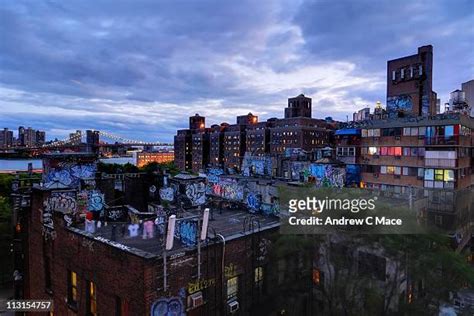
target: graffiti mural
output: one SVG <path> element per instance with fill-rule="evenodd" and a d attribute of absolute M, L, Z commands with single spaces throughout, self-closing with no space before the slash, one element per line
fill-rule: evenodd
<path fill-rule="evenodd" d="M 210 188 L 210 194 L 221 197 L 226 199 L 233 200 L 243 201 L 244 197 L 244 186 L 240 184 L 234 179 L 225 178 L 227 179 L 222 179 L 217 183 L 213 184 Z"/>
<path fill-rule="evenodd" d="M 290 166 L 290 178 L 293 180 L 303 181 L 307 181 L 309 174 L 310 176 L 309 163 L 307 162 L 292 162 Z"/>
<path fill-rule="evenodd" d="M 58 183 L 66 186 L 75 187 L 79 186 L 81 179 L 89 178 L 93 178 L 97 170 L 97 166 L 93 163 L 89 164 L 83 164 L 79 165 L 75 163 L 69 163 L 61 163 L 53 167 L 46 164 L 44 167 L 43 181 L 47 187 L 54 183 Z"/>
<path fill-rule="evenodd" d="M 159 191 L 160 197 L 162 200 L 172 202 L 174 199 L 174 191 L 172 187 L 167 187 L 165 188 L 161 188 Z"/>
<path fill-rule="evenodd" d="M 44 205 L 45 209 L 49 209 L 52 211 L 56 211 L 64 213 L 75 213 L 77 209 L 76 194 L 72 190 L 67 192 L 52 192 L 50 197 L 44 201 Z"/>
<path fill-rule="evenodd" d="M 272 159 L 269 157 L 265 157 L 246 155 L 243 160 L 241 169 L 244 176 L 259 175 L 268 175 L 268 176 L 272 175 Z"/>
<path fill-rule="evenodd" d="M 316 187 L 336 187 L 341 188 L 345 185 L 346 172 L 345 168 L 334 167 L 334 166 L 327 164 L 311 164 L 311 175 L 316 178 Z"/>
<path fill-rule="evenodd" d="M 219 180 L 220 176 L 224 174 L 224 172 L 222 169 L 216 168 L 210 168 L 208 171 L 207 176 L 208 182 L 213 183 L 217 183 Z"/>
<path fill-rule="evenodd" d="M 186 185 L 186 189 L 185 191 L 186 195 L 189 199 L 191 202 L 193 206 L 203 205 L 206 201 L 206 186 L 204 182 L 197 182 L 195 183 L 191 183 Z"/>
<path fill-rule="evenodd" d="M 112 208 L 106 209 L 105 213 L 108 221 L 117 222 L 124 222 L 128 220 L 128 212 L 127 212 L 121 207 L 116 207 Z"/>
<path fill-rule="evenodd" d="M 400 96 L 387 97 L 387 111 L 390 112 L 396 112 L 399 110 L 406 111 L 410 111 L 412 110 L 413 104 L 411 96 L 407 95 L 398 95 Z"/>
<path fill-rule="evenodd" d="M 253 193 L 249 193 L 247 196 L 247 204 L 251 212 L 255 212 L 259 210 L 260 210 L 261 202 L 261 195 Z"/>
<path fill-rule="evenodd" d="M 88 210 L 94 212 L 99 212 L 103 210 L 105 201 L 104 198 L 104 194 L 101 193 L 97 191 L 90 191 L 88 195 Z"/>
<path fill-rule="evenodd" d="M 197 237 L 198 231 L 197 223 L 196 221 L 188 220 L 181 220 L 183 221 L 178 221 L 176 224 L 175 237 L 181 241 L 184 245 L 189 246 L 195 246 L 197 241 Z"/>
<path fill-rule="evenodd" d="M 176 297 L 172 297 L 170 298 L 162 298 L 154 302 L 151 308 L 151 316 L 185 316 L 185 308 L 180 298 Z"/>

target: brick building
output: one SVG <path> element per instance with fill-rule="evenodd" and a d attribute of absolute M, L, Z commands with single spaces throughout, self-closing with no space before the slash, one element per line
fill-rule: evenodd
<path fill-rule="evenodd" d="M 190 170 L 192 167 L 192 147 L 191 130 L 187 129 L 177 130 L 177 135 L 174 136 L 174 143 L 175 163 L 177 167 L 181 170 Z"/>
<path fill-rule="evenodd" d="M 211 215 L 208 238 L 200 243 L 176 238 L 172 250 L 165 252 L 163 248 L 164 236 L 157 228 L 155 236 L 143 240 L 141 233 L 134 237 L 129 236 L 128 225 L 131 217 L 145 221 L 157 218 L 157 213 L 140 212 L 128 206 L 116 207 L 111 214 L 107 208 L 105 213 L 108 218 L 108 225 L 103 224 L 100 228 L 94 225 L 93 232 L 84 226 L 83 220 L 71 221 L 72 210 L 67 203 L 56 203 L 58 198 L 74 199 L 77 190 L 54 190 L 37 187 L 33 191 L 31 207 L 28 211 L 26 262 L 28 268 L 25 274 L 25 298 L 50 299 L 54 301 L 54 313 L 58 315 L 78 314 L 83 315 L 165 315 L 169 312 L 191 315 L 226 315 L 233 311 L 242 314 L 249 314 L 251 309 L 263 303 L 268 280 L 266 270 L 272 268 L 268 261 L 267 249 L 279 223 L 277 218 L 260 216 L 249 221 L 251 214 L 245 211 L 222 210 Z M 199 219 L 196 210 L 180 214 L 178 221 L 193 221 Z M 256 223 L 242 226 L 243 222 Z M 120 217 L 122 221 L 112 220 Z"/>
<path fill-rule="evenodd" d="M 444 227 L 449 227 L 456 224 L 456 209 L 460 207 L 462 191 L 472 189 L 474 182 L 472 175 L 473 158 L 472 157 L 474 118 L 457 113 L 427 117 L 411 118 L 401 118 L 373 121 L 361 128 L 360 155 L 358 159 L 362 169 L 360 186 L 390 192 L 397 196 L 407 196 L 416 194 L 427 196 L 430 204 L 426 208 L 428 221 Z"/>
<path fill-rule="evenodd" d="M 402 114 L 410 114 L 415 116 L 430 115 L 436 115 L 436 103 L 437 99 L 436 94 L 432 89 L 433 61 L 433 47 L 430 45 L 418 47 L 418 53 L 414 55 L 399 58 L 387 61 L 387 110 L 393 117 Z"/>
<path fill-rule="evenodd" d="M 209 138 L 210 145 L 209 152 L 209 163 L 211 167 L 218 168 L 223 168 L 224 156 L 224 133 L 226 129 L 229 124 L 225 123 L 221 123 L 220 125 L 214 124 L 216 125 L 211 126 Z"/>
<path fill-rule="evenodd" d="M 135 165 L 138 167 L 142 167 L 150 163 L 165 163 L 174 161 L 174 152 L 172 151 L 158 151 L 156 152 L 137 152 L 135 158 Z"/>

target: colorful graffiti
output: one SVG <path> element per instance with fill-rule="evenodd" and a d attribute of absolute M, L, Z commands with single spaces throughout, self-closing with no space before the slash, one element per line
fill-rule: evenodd
<path fill-rule="evenodd" d="M 77 208 L 76 195 L 72 190 L 67 192 L 52 192 L 50 197 L 44 201 L 44 205 L 45 209 L 49 209 L 52 211 L 56 211 L 64 213 L 72 213 L 76 212 Z"/>
<path fill-rule="evenodd" d="M 272 159 L 269 157 L 263 157 L 246 155 L 243 160 L 242 165 L 242 173 L 244 176 L 259 175 L 268 175 L 268 176 L 272 175 Z"/>
<path fill-rule="evenodd" d="M 242 201 L 244 198 L 244 186 L 239 184 L 236 180 L 227 178 L 226 179 L 222 179 L 217 183 L 213 184 L 210 189 L 210 194 L 231 200 L 235 200 Z"/>
<path fill-rule="evenodd" d="M 290 178 L 293 180 L 303 181 L 307 181 L 308 176 L 310 175 L 309 164 L 308 162 L 292 162 L 290 166 L 290 171 L 291 173 Z"/>
<path fill-rule="evenodd" d="M 206 186 L 204 182 L 196 182 L 194 183 L 190 183 L 186 185 L 185 193 L 191 202 L 193 206 L 203 205 L 206 201 Z"/>
<path fill-rule="evenodd" d="M 184 245 L 189 246 L 195 246 L 197 241 L 197 237 L 198 231 L 197 223 L 196 221 L 188 220 L 183 220 L 181 221 L 177 221 L 176 226 L 175 233 L 175 237 L 181 241 Z"/>
<path fill-rule="evenodd" d="M 261 199 L 262 199 L 260 194 L 250 193 L 247 196 L 247 204 L 251 212 L 253 211 L 254 212 L 260 209 L 261 203 Z"/>
<path fill-rule="evenodd" d="M 224 172 L 222 169 L 216 168 L 210 168 L 209 170 L 208 168 L 207 178 L 209 183 L 217 183 L 219 180 L 220 176 L 224 174 Z"/>
<path fill-rule="evenodd" d="M 151 316 L 185 316 L 185 308 L 180 298 L 176 297 L 172 297 L 170 298 L 162 298 L 154 302 L 151 308 Z"/>
<path fill-rule="evenodd" d="M 165 201 L 169 201 L 170 202 L 174 200 L 174 191 L 172 187 L 164 187 L 166 188 L 162 188 L 159 190 L 160 198 Z"/>
<path fill-rule="evenodd" d="M 344 186 L 345 182 L 346 173 L 345 168 L 334 167 L 333 165 L 325 164 L 311 164 L 310 168 L 311 170 L 311 175 L 316 178 L 316 187 L 336 187 L 340 188 Z"/>
<path fill-rule="evenodd" d="M 88 210 L 94 212 L 99 212 L 103 210 L 105 202 L 104 198 L 104 194 L 101 193 L 97 191 L 90 191 L 88 195 Z"/>
<path fill-rule="evenodd" d="M 88 201 L 88 192 L 86 191 L 79 191 L 77 194 L 77 211 L 80 213 L 84 213 L 87 211 Z"/>
<path fill-rule="evenodd" d="M 96 164 L 83 164 L 79 165 L 74 163 L 63 163 L 55 167 L 51 167 L 45 164 L 45 171 L 43 174 L 43 181 L 47 187 L 55 183 L 61 184 L 65 186 L 75 187 L 79 186 L 81 179 L 89 178 L 93 178 L 97 169 Z"/>
<path fill-rule="evenodd" d="M 396 112 L 399 110 L 407 111 L 411 111 L 413 106 L 413 104 L 412 99 L 410 95 L 401 95 L 397 96 L 387 97 L 387 111 L 390 112 Z"/>
<path fill-rule="evenodd" d="M 260 207 L 260 209 L 264 215 L 278 215 L 280 211 L 278 203 L 262 203 Z"/>

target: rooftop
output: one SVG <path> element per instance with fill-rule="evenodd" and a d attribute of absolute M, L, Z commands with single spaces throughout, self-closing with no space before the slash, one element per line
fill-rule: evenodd
<path fill-rule="evenodd" d="M 74 227 L 67 228 L 71 231 L 128 252 L 141 257 L 150 258 L 161 257 L 163 250 L 163 238 L 164 234 L 158 234 L 155 228 L 155 237 L 148 239 L 143 239 L 141 233 L 136 237 L 130 237 L 128 233 L 128 223 L 124 222 L 109 222 L 107 226 L 103 225 L 92 234 L 85 231 L 85 224 L 79 224 Z M 259 230 L 265 230 L 278 227 L 280 223 L 279 218 L 274 216 L 254 215 L 245 210 L 229 210 L 220 212 L 216 211 L 211 215 L 208 228 L 208 239 L 214 239 L 218 233 L 223 236 L 228 241 L 248 235 Z M 193 250 L 197 247 L 193 246 L 187 246 L 175 237 L 173 249 L 167 252 L 170 256 L 174 253 Z M 177 220 L 189 219 L 193 216 L 196 216 L 198 211 L 192 212 L 185 212 Z M 112 242 L 112 231 L 114 224 L 116 227 L 116 238 Z M 206 246 L 204 241 L 202 247 Z"/>

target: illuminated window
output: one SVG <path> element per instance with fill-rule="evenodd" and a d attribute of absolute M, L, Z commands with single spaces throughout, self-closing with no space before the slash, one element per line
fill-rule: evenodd
<path fill-rule="evenodd" d="M 394 155 L 397 156 L 401 156 L 402 154 L 402 147 L 394 147 Z"/>
<path fill-rule="evenodd" d="M 387 174 L 394 174 L 395 172 L 395 167 L 393 166 L 387 166 Z"/>
<path fill-rule="evenodd" d="M 238 276 L 236 276 L 227 280 L 227 298 L 230 299 L 236 297 L 237 297 L 238 289 Z"/>
<path fill-rule="evenodd" d="M 369 147 L 368 150 L 368 154 L 371 155 L 375 155 L 377 152 L 377 147 Z"/>
<path fill-rule="evenodd" d="M 75 308 L 77 305 L 77 297 L 78 293 L 77 276 L 76 272 L 68 270 L 68 304 L 73 305 Z"/>
<path fill-rule="evenodd" d="M 442 179 L 446 182 L 449 182 L 454 181 L 454 170 L 444 170 L 444 179 Z"/>
<path fill-rule="evenodd" d="M 89 315 L 93 316 L 97 315 L 97 297 L 96 286 L 94 282 L 90 281 L 88 283 L 87 295 L 86 300 L 87 298 L 88 314 Z"/>
<path fill-rule="evenodd" d="M 434 174 L 434 180 L 437 181 L 443 181 L 444 175 L 444 173 L 442 169 L 435 169 Z"/>

